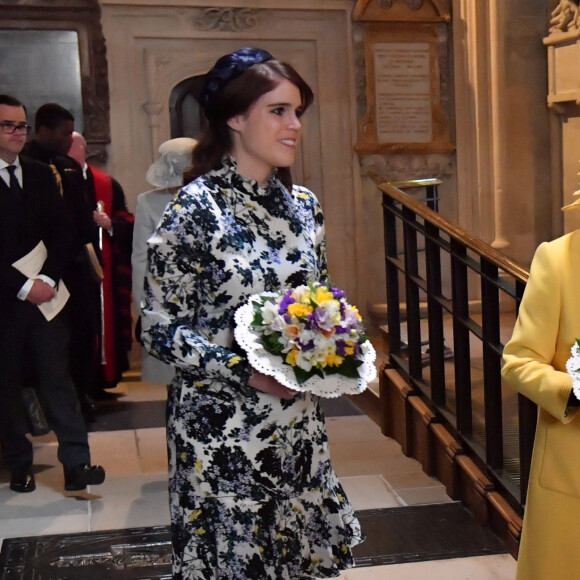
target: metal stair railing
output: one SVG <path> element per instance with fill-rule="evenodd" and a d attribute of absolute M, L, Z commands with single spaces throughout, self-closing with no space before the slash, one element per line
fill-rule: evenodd
<path fill-rule="evenodd" d="M 513 324 L 528 278 L 528 271 L 489 245 L 437 213 L 437 179 L 382 184 L 385 254 L 389 361 L 415 392 L 425 400 L 436 416 L 461 442 L 515 509 L 522 513 L 526 495 L 537 410 L 535 405 L 502 383 L 501 370 L 504 334 L 511 337 L 511 327 L 506 327 L 506 318 Z M 426 199 L 421 200 L 402 192 L 402 188 L 428 187 Z M 421 305 L 427 302 L 427 317 L 421 316 Z"/>

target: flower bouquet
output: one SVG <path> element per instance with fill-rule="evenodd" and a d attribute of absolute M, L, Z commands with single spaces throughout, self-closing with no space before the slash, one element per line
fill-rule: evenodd
<path fill-rule="evenodd" d="M 347 303 L 343 290 L 313 283 L 277 293 L 267 292 L 251 296 L 235 313 L 235 339 L 247 354 L 250 364 L 260 372 L 274 377 L 283 385 L 296 391 L 309 391 L 319 396 L 330 397 L 361 393 L 376 376 L 375 360 L 376 354 L 365 332 L 361 317 L 356 307 Z"/>
<path fill-rule="evenodd" d="M 576 339 L 571 350 L 571 357 L 567 360 L 566 369 L 573 381 L 573 391 L 576 399 L 580 401 L 580 339 Z"/>

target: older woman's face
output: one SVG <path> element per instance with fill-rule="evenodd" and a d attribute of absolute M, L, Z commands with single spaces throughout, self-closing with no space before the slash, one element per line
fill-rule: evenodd
<path fill-rule="evenodd" d="M 301 131 L 301 125 L 299 118 L 302 114 L 300 93 L 298 88 L 289 81 L 284 79 L 271 91 L 261 96 L 246 113 L 234 117 L 227 122 L 233 133 L 233 146 L 232 155 L 236 159 L 239 174 L 254 179 L 260 184 L 264 184 L 275 167 L 288 167 L 294 163 L 296 150 Z"/>

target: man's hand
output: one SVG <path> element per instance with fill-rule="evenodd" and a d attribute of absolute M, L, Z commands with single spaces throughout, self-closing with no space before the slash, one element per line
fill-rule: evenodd
<path fill-rule="evenodd" d="M 38 305 L 50 301 L 56 294 L 56 290 L 44 281 L 40 279 L 35 279 L 26 299 L 33 304 Z"/>
<path fill-rule="evenodd" d="M 248 384 L 255 389 L 282 399 L 291 399 L 298 394 L 297 392 L 284 386 L 272 377 L 255 371 L 249 381 Z"/>
<path fill-rule="evenodd" d="M 104 212 L 95 210 L 93 213 L 93 218 L 96 225 L 106 230 L 110 230 L 112 226 L 111 218 Z"/>

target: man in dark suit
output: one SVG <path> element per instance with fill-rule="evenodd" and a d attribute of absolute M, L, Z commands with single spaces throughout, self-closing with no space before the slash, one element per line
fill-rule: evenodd
<path fill-rule="evenodd" d="M 100 281 L 96 279 L 87 256 L 87 247 L 92 249 L 92 242 L 98 238 L 98 229 L 92 217 L 96 205 L 89 206 L 82 167 L 67 154 L 71 145 L 74 126 L 74 117 L 70 111 L 56 103 L 47 103 L 38 108 L 35 118 L 35 138 L 26 144 L 22 154 L 52 166 L 60 182 L 67 220 L 67 228 L 72 237 L 70 258 L 63 272 L 63 279 L 71 293 L 68 305 L 71 332 L 70 351 L 71 374 L 81 402 L 82 409 L 86 413 L 94 409 L 94 400 L 101 397 L 101 391 L 95 370 L 99 363 L 99 352 L 98 345 L 100 318 Z"/>
<path fill-rule="evenodd" d="M 42 314 L 40 307 L 51 306 L 61 283 L 62 273 L 69 259 L 70 236 L 66 226 L 64 206 L 54 174 L 49 166 L 20 156 L 29 130 L 24 106 L 12 97 L 0 94 L 0 415 L 0 442 L 4 459 L 11 472 L 10 489 L 19 492 L 29 492 L 35 489 L 33 470 L 33 446 L 26 436 L 27 431 L 20 391 L 25 367 L 32 366 L 38 380 L 39 397 L 49 424 L 58 438 L 58 457 L 64 468 L 66 490 L 79 490 L 104 482 L 105 474 L 101 466 L 91 466 L 87 432 L 69 371 L 68 329 L 63 310 L 51 318 Z M 46 255 L 39 272 L 25 275 L 13 266 L 14 262 L 30 254 L 41 242 L 45 245 Z"/>

